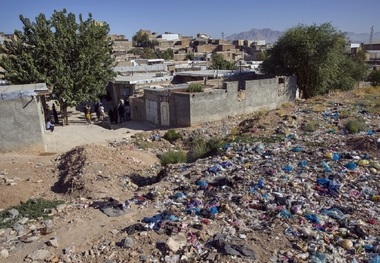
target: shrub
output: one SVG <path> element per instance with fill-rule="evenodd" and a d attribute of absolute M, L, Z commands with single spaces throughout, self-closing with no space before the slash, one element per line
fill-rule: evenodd
<path fill-rule="evenodd" d="M 5 228 L 11 226 L 23 217 L 26 217 L 30 219 L 48 218 L 52 208 L 54 208 L 58 205 L 63 203 L 63 201 L 52 200 L 47 200 L 40 198 L 36 199 L 30 199 L 26 202 L 20 205 L 11 207 L 0 212 L 0 228 Z M 8 220 L 8 211 L 11 209 L 16 209 L 19 213 L 18 217 Z"/>
<path fill-rule="evenodd" d="M 367 128 L 367 126 L 363 120 L 357 119 L 351 119 L 346 122 L 344 126 L 347 131 L 352 134 L 357 133 L 361 131 L 365 131 Z"/>
<path fill-rule="evenodd" d="M 170 142 L 172 143 L 177 140 L 180 139 L 182 139 L 182 135 L 174 130 L 175 129 L 170 129 L 165 133 L 164 138 L 165 139 Z"/>
<path fill-rule="evenodd" d="M 303 130 L 307 132 L 313 132 L 317 130 L 320 126 L 320 125 L 319 121 L 310 121 L 303 126 Z"/>
<path fill-rule="evenodd" d="M 188 162 L 193 162 L 200 158 L 202 158 L 207 152 L 207 148 L 206 141 L 203 139 L 197 139 L 193 141 L 192 141 L 190 145 L 190 148 L 187 154 L 187 158 Z"/>
<path fill-rule="evenodd" d="M 161 164 L 164 166 L 168 164 L 181 163 L 187 162 L 186 161 L 186 154 L 182 151 L 171 151 L 161 154 L 158 156 L 161 161 Z"/>
<path fill-rule="evenodd" d="M 188 92 L 203 92 L 204 90 L 204 85 L 199 83 L 190 83 L 188 88 Z"/>
<path fill-rule="evenodd" d="M 380 70 L 374 70 L 369 74 L 369 78 L 368 76 L 370 82 L 373 87 L 380 86 Z"/>
<path fill-rule="evenodd" d="M 213 138 L 207 141 L 203 139 L 197 139 L 192 142 L 191 143 L 189 148 L 190 148 L 187 154 L 187 158 L 188 162 L 193 162 L 197 160 L 197 159 L 204 158 L 210 156 L 217 155 L 223 152 L 222 147 L 224 145 L 224 141 L 218 138 Z"/>

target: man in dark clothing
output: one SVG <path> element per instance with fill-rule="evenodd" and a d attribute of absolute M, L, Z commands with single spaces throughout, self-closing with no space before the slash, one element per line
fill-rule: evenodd
<path fill-rule="evenodd" d="M 54 103 L 53 102 L 52 109 L 54 118 L 54 122 L 55 124 L 59 124 L 58 114 Z"/>
<path fill-rule="evenodd" d="M 113 110 L 113 114 L 114 122 L 116 125 L 118 122 L 118 108 L 115 106 Z"/>
<path fill-rule="evenodd" d="M 114 113 L 111 107 L 108 112 L 109 120 L 110 118 L 110 123 L 113 124 L 114 122 Z"/>
<path fill-rule="evenodd" d="M 120 104 L 118 107 L 118 111 L 120 119 L 119 118 L 120 122 L 120 123 L 125 122 L 125 111 L 124 104 Z"/>

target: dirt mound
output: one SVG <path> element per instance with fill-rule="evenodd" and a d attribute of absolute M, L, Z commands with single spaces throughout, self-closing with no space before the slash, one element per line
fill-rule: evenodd
<path fill-rule="evenodd" d="M 347 146 L 356 151 L 359 151 L 363 153 L 367 153 L 371 155 L 375 155 L 379 153 L 380 149 L 380 143 L 377 142 L 378 138 L 374 136 L 361 136 L 359 137 L 351 137 L 347 138 L 346 143 Z"/>
<path fill-rule="evenodd" d="M 111 145 L 104 146 L 95 144 L 76 147 L 60 156 L 56 159 L 57 163 L 56 171 L 59 179 L 53 187 L 53 192 L 66 194 L 72 197 L 84 197 L 93 199 L 97 199 L 111 196 L 118 197 L 129 196 L 137 187 L 129 177 L 130 174 L 138 174 L 143 177 L 151 175 L 148 171 L 155 173 L 154 169 L 158 168 L 159 159 L 152 153 L 135 150 L 133 145 L 125 145 L 122 147 L 114 147 Z"/>

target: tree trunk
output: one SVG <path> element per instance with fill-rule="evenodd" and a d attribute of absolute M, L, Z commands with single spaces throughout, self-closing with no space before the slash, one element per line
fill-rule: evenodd
<path fill-rule="evenodd" d="M 67 112 L 68 104 L 64 102 L 60 102 L 60 109 L 62 117 L 62 124 L 63 126 L 68 125 L 68 117 Z"/>

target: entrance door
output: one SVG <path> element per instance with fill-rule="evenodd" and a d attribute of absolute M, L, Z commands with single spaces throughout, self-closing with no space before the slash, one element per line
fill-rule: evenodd
<path fill-rule="evenodd" d="M 145 104 L 146 106 L 146 120 L 158 125 L 159 125 L 158 114 L 158 103 L 155 101 L 150 100 L 146 100 Z"/>
<path fill-rule="evenodd" d="M 169 112 L 169 103 L 167 102 L 161 102 L 160 104 L 161 120 L 161 125 L 164 126 L 168 126 L 170 125 Z"/>

